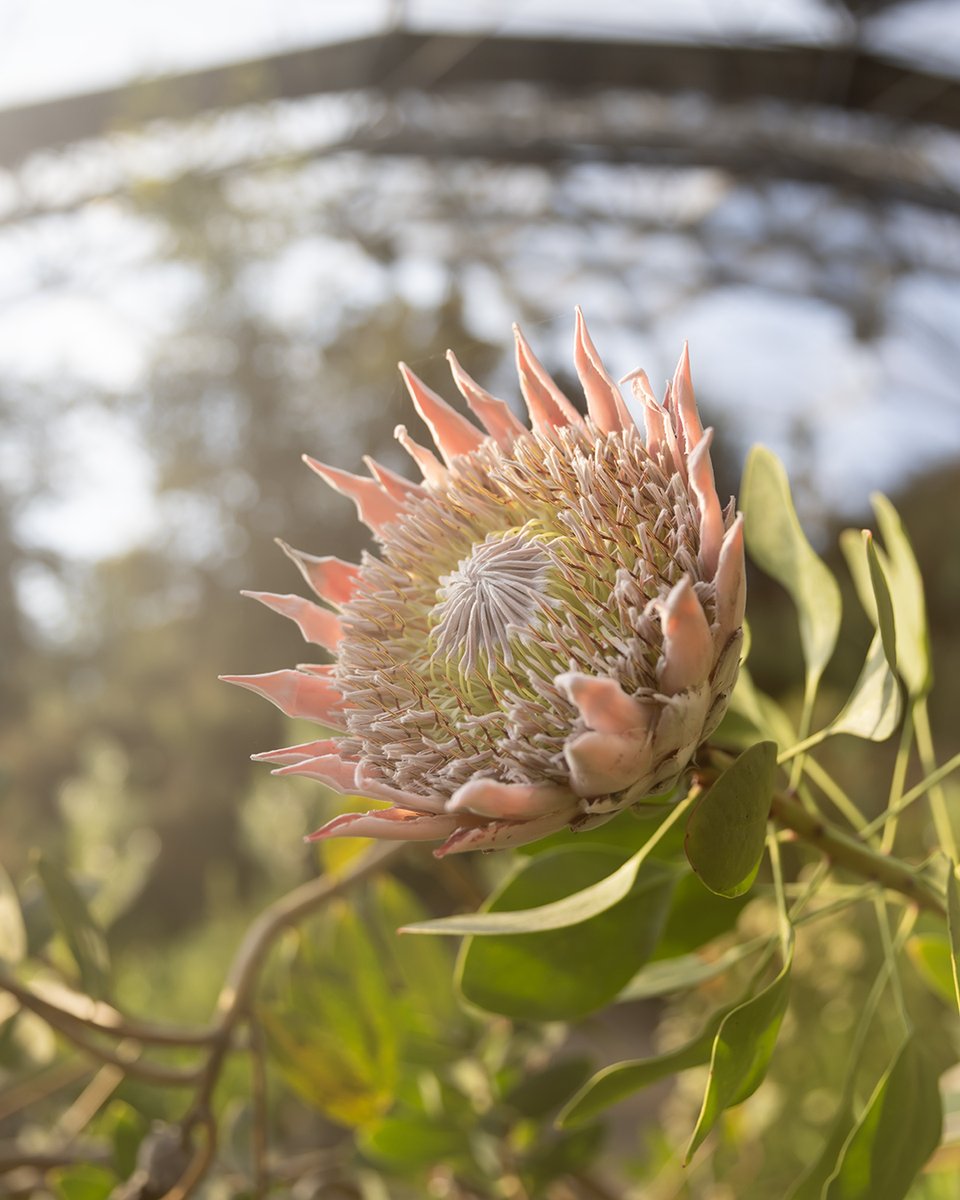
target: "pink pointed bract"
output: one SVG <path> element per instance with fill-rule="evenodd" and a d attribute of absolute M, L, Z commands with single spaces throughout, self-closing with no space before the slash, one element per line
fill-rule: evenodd
<path fill-rule="evenodd" d="M 437 854 L 520 845 L 561 829 L 589 828 L 648 797 L 670 793 L 724 713 L 739 667 L 745 595 L 742 522 L 731 504 L 721 509 L 710 460 L 711 431 L 700 426 L 686 346 L 661 406 L 642 370 L 628 377 L 647 432 L 644 440 L 577 311 L 574 360 L 589 414 L 584 420 L 515 328 L 517 369 L 532 428 L 528 430 L 505 402 L 489 394 L 448 354 L 454 379 L 479 427 L 401 365 L 401 374 L 439 454 L 396 431 L 424 479 L 415 485 L 367 458 L 368 478 L 304 459 L 336 491 L 352 500 L 379 542 L 382 554 L 355 565 L 283 547 L 324 605 L 286 594 L 246 593 L 297 623 L 305 639 L 336 654 L 336 663 L 227 679 L 265 696 L 290 716 L 310 719 L 334 731 L 333 737 L 255 756 L 274 765 L 277 774 L 310 776 L 339 791 L 388 802 L 390 807 L 339 816 L 312 835 L 443 841 Z"/>

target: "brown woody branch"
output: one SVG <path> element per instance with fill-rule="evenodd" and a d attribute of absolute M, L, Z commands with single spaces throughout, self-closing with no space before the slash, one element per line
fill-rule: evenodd
<path fill-rule="evenodd" d="M 100 1002 L 72 995 L 60 1003 L 44 997 L 6 972 L 0 970 L 0 987 L 57 1031 L 82 1052 L 127 1074 L 161 1086 L 195 1086 L 194 1102 L 180 1125 L 184 1149 L 189 1150 L 195 1133 L 203 1131 L 202 1143 L 191 1152 L 188 1167 L 163 1200 L 187 1200 L 207 1172 L 216 1152 L 216 1126 L 210 1105 L 226 1056 L 233 1047 L 236 1029 L 241 1022 L 250 1018 L 260 971 L 278 936 L 370 876 L 401 851 L 402 844 L 376 844 L 341 874 L 319 876 L 277 900 L 255 919 L 240 944 L 219 995 L 213 1021 L 204 1029 L 179 1029 L 135 1020 Z M 31 1167 L 41 1170 L 82 1161 L 100 1161 L 88 1157 L 79 1159 L 71 1148 L 37 1154 L 0 1146 L 0 1173 Z M 206 1048 L 207 1060 L 195 1068 L 179 1068 L 140 1059 L 141 1041 L 155 1045 Z M 251 1036 L 251 1051 L 255 1057 L 261 1048 L 256 1029 Z M 258 1175 L 265 1171 L 265 1146 L 260 1149 Z M 121 1039 L 115 1046 L 105 1044 L 105 1038 Z"/>

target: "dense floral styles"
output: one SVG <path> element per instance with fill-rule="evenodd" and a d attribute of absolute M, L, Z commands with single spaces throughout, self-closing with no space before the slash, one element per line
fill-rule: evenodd
<path fill-rule="evenodd" d="M 415 484 L 368 459 L 369 478 L 305 460 L 336 491 L 352 499 L 380 545 L 381 557 L 365 553 L 360 566 L 285 548 L 323 605 L 292 595 L 246 593 L 296 621 L 305 639 L 335 654 L 335 663 L 227 679 L 268 697 L 286 713 L 338 731 L 338 736 L 254 756 L 276 765 L 276 773 L 314 777 L 340 792 L 390 803 L 371 812 L 341 814 L 313 835 L 444 841 L 437 853 L 523 844 L 565 827 L 589 828 L 644 798 L 669 793 L 724 712 L 739 666 L 745 594 L 742 525 L 733 502 L 721 510 L 710 460 L 711 432 L 700 425 L 685 348 L 661 406 L 641 370 L 628 378 L 646 438 L 601 362 L 578 310 L 574 358 L 589 414 L 584 419 L 539 363 L 520 331 L 515 329 L 518 376 L 532 429 L 470 378 L 450 352 L 453 380 L 482 429 L 452 408 L 401 363 L 400 373 L 441 457 L 396 430 L 423 477 Z"/>

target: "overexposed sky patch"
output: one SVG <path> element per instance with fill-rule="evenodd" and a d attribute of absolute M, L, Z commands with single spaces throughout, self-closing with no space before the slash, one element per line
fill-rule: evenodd
<path fill-rule="evenodd" d="M 695 382 L 722 412 L 705 412 L 705 422 L 721 424 L 749 442 L 764 441 L 792 465 L 797 453 L 796 434 L 800 433 L 811 457 L 804 468 L 815 481 L 820 512 L 847 511 L 863 504 L 870 491 L 894 489 L 916 473 L 960 453 L 960 402 L 949 374 L 951 357 L 927 353 L 908 317 L 919 318 L 933 300 L 946 338 L 952 313 L 960 306 L 955 282 L 912 281 L 899 287 L 893 303 L 901 310 L 892 330 L 872 345 L 855 340 L 847 313 L 813 298 L 779 295 L 748 287 L 714 289 L 695 299 L 682 314 L 662 322 L 658 328 L 666 346 L 690 340 Z"/>
<path fill-rule="evenodd" d="M 129 390 L 136 383 L 144 362 L 144 345 L 118 317 L 89 296 L 65 294 L 50 296 L 40 293 L 2 313 L 3 337 L 0 343 L 0 373 L 31 379 L 63 377 L 88 381 L 92 387 L 113 391 Z"/>
<path fill-rule="evenodd" d="M 866 45 L 900 60 L 924 62 L 932 69 L 954 74 L 960 73 L 960 11 L 955 0 L 910 0 L 912 2 L 893 6 L 872 20 L 866 36 Z"/>
<path fill-rule="evenodd" d="M 153 469 L 151 460 L 128 423 L 96 406 L 78 405 L 62 417 L 57 439 L 57 479 L 60 495 L 37 499 L 22 518 L 20 534 L 29 543 L 53 547 L 71 557 L 90 560 L 113 554 L 138 543 L 153 530 L 158 516 L 153 494 Z"/>
<path fill-rule="evenodd" d="M 353 0 L 347 5 L 328 0 L 170 0 L 157 5 L 135 3 L 125 0 L 0 0 L 0 104 L 109 86 L 140 77 L 266 54 L 319 40 L 336 40 L 370 31 L 385 19 L 386 0 Z"/>

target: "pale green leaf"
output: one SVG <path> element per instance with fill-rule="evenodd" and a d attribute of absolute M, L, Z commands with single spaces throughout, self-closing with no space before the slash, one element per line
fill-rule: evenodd
<path fill-rule="evenodd" d="M 699 1117 L 684 1158 L 687 1163 L 713 1127 L 723 1111 L 744 1101 L 756 1090 L 765 1076 L 788 1001 L 793 949 L 792 943 L 779 973 L 771 983 L 730 1012 L 721 1023 L 713 1045 L 708 1083 Z"/>
<path fill-rule="evenodd" d="M 10 965 L 18 964 L 25 957 L 27 946 L 27 937 L 20 902 L 14 885 L 7 872 L 0 865 L 0 959 Z"/>
<path fill-rule="evenodd" d="M 706 887 L 718 895 L 734 897 L 747 891 L 755 879 L 763 854 L 777 761 L 777 746 L 773 741 L 758 742 L 747 749 L 725 770 L 700 799 L 687 823 L 685 850 L 691 866 Z"/>
<path fill-rule="evenodd" d="M 890 563 L 883 551 L 879 549 L 871 533 L 867 530 L 857 531 L 849 528 L 840 535 L 840 544 L 850 570 L 861 605 L 882 639 L 884 652 L 892 670 L 897 671 L 897 641 L 895 611 L 890 582 Z"/>
<path fill-rule="evenodd" d="M 846 734 L 874 741 L 883 741 L 896 730 L 901 714 L 901 698 L 899 684 L 890 667 L 881 636 L 878 632 L 872 641 L 859 677 L 844 707 L 825 732 L 829 735 Z"/>
<path fill-rule="evenodd" d="M 603 879 L 590 886 L 556 901 L 539 905 L 533 908 L 513 911 L 500 911 L 488 908 L 481 912 L 420 922 L 405 926 L 401 932 L 458 935 L 498 936 L 548 932 L 577 925 L 593 918 L 621 901 L 634 885 L 642 860 L 640 851 Z"/>
<path fill-rule="evenodd" d="M 886 552 L 885 567 L 891 595 L 897 633 L 899 669 L 911 695 L 918 698 L 930 690 L 934 678 L 922 577 L 907 534 L 897 510 L 885 496 L 877 492 L 871 498 Z"/>
<path fill-rule="evenodd" d="M 872 640 L 859 676 L 845 705 L 829 725 L 783 751 L 778 760 L 782 763 L 836 735 L 845 734 L 873 741 L 882 741 L 890 737 L 899 724 L 902 708 L 901 690 L 895 674 L 891 669 L 883 646 L 881 634 L 877 632 Z"/>
<path fill-rule="evenodd" d="M 641 969 L 618 996 L 618 1001 L 623 1002 L 654 998 L 681 991 L 689 990 L 722 974 L 751 954 L 770 943 L 765 937 L 759 937 L 731 948 L 715 958 L 710 959 L 697 954 L 686 954 L 676 957 L 651 962 Z"/>
<path fill-rule="evenodd" d="M 842 531 L 839 537 L 839 544 L 854 584 L 858 599 L 870 622 L 876 627 L 878 623 L 876 596 L 870 574 L 869 564 L 864 553 L 863 531 L 851 527 Z"/>
<path fill-rule="evenodd" d="M 400 932 L 442 935 L 469 935 L 486 936 L 540 933 L 574 926 L 589 920 L 620 902 L 634 887 L 640 868 L 652 855 L 661 840 L 686 811 L 692 802 L 688 799 L 677 804 L 643 846 L 609 875 L 590 886 L 566 895 L 561 899 L 526 909 L 499 912 L 488 905 L 484 911 L 413 923 L 404 927 Z"/>
<path fill-rule="evenodd" d="M 841 598 L 838 585 L 829 570 L 811 547 L 800 525 L 793 503 L 786 473 L 780 460 L 768 448 L 756 446 L 750 451 L 745 468 L 739 501 L 745 517 L 744 529 L 747 549 L 755 562 L 787 590 L 796 606 L 807 673 L 807 694 L 812 695 L 835 647 L 841 620 Z"/>
<path fill-rule="evenodd" d="M 942 1108 L 936 1073 L 924 1055 L 915 1036 L 911 1035 L 903 1044 L 894 1062 L 884 1074 L 846 1141 L 824 1194 L 825 1200 L 903 1200 L 923 1165 L 939 1144 L 942 1127 Z"/>
<path fill-rule="evenodd" d="M 463 942 L 457 980 L 463 998 L 477 1007 L 511 1017 L 538 1020 L 572 1019 L 592 1012 L 613 1000 L 652 952 L 663 926 L 676 872 L 658 863 L 648 863 L 637 877 L 634 886 L 620 902 L 586 921 L 564 929 L 503 937 L 470 938 Z M 491 910 L 529 909 L 533 905 L 551 902 L 572 889 L 582 889 L 607 876 L 623 855 L 611 847 L 594 846 L 583 849 L 565 848 L 532 858 L 489 900 Z"/>

